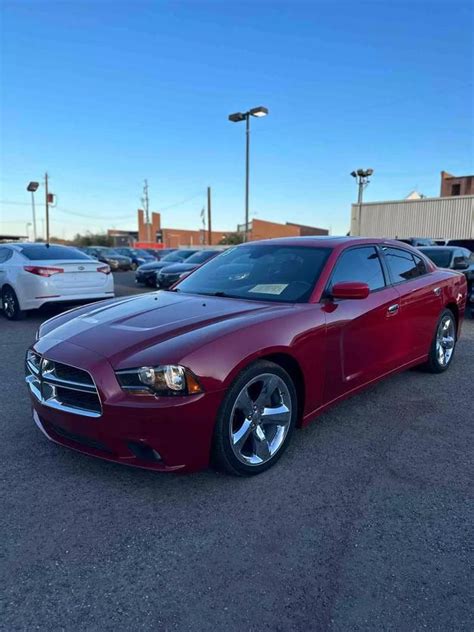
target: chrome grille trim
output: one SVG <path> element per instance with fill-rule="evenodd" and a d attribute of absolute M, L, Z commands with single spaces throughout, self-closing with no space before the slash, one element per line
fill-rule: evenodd
<path fill-rule="evenodd" d="M 102 404 L 94 381 L 90 373 L 82 369 L 61 363 L 56 363 L 84 373 L 90 383 L 86 383 L 60 378 L 55 375 L 55 362 L 45 358 L 30 350 L 27 354 L 26 363 L 26 375 L 25 380 L 32 394 L 42 405 L 66 412 L 93 418 L 99 418 L 102 414 Z M 98 410 L 86 407 L 84 403 L 75 405 L 61 401 L 60 389 L 77 393 L 83 393 L 96 396 Z M 42 369 L 44 365 L 48 367 L 44 372 Z"/>

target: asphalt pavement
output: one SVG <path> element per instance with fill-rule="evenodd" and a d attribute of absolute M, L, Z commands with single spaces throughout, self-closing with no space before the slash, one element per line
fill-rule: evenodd
<path fill-rule="evenodd" d="M 191 475 L 159 474 L 112 464 L 78 454 L 48 442 L 33 424 L 23 374 L 23 357 L 39 323 L 55 311 L 45 311 L 13 324 L 0 316 L 0 411 L 2 431 L 0 541 L 1 631 L 59 630 L 248 631 L 472 631 L 474 615 L 473 448 L 474 321 L 467 321 L 449 372 L 436 376 L 412 370 L 396 376 L 322 414 L 309 428 L 296 432 L 289 450 L 274 468 L 255 478 L 241 479 L 209 471 Z M 131 273 L 115 274 L 119 294 L 136 291 Z"/>

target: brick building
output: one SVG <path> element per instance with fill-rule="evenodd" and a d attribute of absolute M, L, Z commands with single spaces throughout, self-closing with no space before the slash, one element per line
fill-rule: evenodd
<path fill-rule="evenodd" d="M 253 219 L 249 224 L 249 241 L 273 238 L 314 235 L 328 235 L 329 231 L 325 229 L 297 224 L 288 222 L 284 224 L 258 219 Z M 245 227 L 242 225 L 238 228 L 243 231 Z"/>
<path fill-rule="evenodd" d="M 152 212 L 150 224 L 145 223 L 144 210 L 138 210 L 138 231 L 127 231 L 112 229 L 108 229 L 108 235 L 111 236 L 116 246 L 131 245 L 136 242 L 144 244 L 148 243 L 152 244 L 159 243 L 166 247 L 177 248 L 185 246 L 208 245 L 208 231 L 201 229 L 194 230 L 190 229 L 166 228 L 161 226 L 161 214 Z M 308 235 L 328 235 L 328 230 L 288 222 L 284 224 L 258 219 L 253 219 L 249 225 L 249 241 L 272 238 Z M 211 242 L 213 246 L 221 243 L 222 239 L 233 231 L 212 231 Z M 239 225 L 236 232 L 244 232 L 245 226 Z"/>
<path fill-rule="evenodd" d="M 474 195 L 474 177 L 473 175 L 457 177 L 447 172 L 443 171 L 441 173 L 441 184 L 440 197 L 449 197 L 470 195 Z"/>

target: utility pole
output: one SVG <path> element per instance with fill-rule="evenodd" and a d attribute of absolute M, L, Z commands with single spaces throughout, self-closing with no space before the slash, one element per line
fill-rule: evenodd
<path fill-rule="evenodd" d="M 46 171 L 45 176 L 45 200 L 46 222 L 46 244 L 49 244 L 49 203 L 48 182 L 48 175 Z"/>
<path fill-rule="evenodd" d="M 208 222 L 208 245 L 212 245 L 212 233 L 211 212 L 211 187 L 207 187 L 207 200 Z"/>
<path fill-rule="evenodd" d="M 144 181 L 143 195 L 142 202 L 144 207 L 145 215 L 145 220 L 147 228 L 147 241 L 150 242 L 151 240 L 150 233 L 151 231 L 149 211 L 149 204 L 148 183 L 146 178 Z"/>

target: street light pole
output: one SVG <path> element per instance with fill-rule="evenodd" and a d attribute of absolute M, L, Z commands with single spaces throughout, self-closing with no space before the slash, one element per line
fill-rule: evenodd
<path fill-rule="evenodd" d="M 34 195 L 34 191 L 31 191 L 32 208 L 33 228 L 33 241 L 36 242 L 37 237 L 36 222 L 35 201 Z"/>
<path fill-rule="evenodd" d="M 31 181 L 27 187 L 27 191 L 31 192 L 32 209 L 33 229 L 33 241 L 36 242 L 37 236 L 36 217 L 34 192 L 40 187 L 38 182 Z"/>
<path fill-rule="evenodd" d="M 249 241 L 248 240 L 249 232 L 249 185 L 250 153 L 250 114 L 248 111 L 245 116 L 246 116 L 246 166 L 245 189 L 245 242 Z"/>
<path fill-rule="evenodd" d="M 49 203 L 48 182 L 48 175 L 46 171 L 45 176 L 45 206 L 46 216 L 45 214 L 46 220 L 46 244 L 49 244 Z"/>
<path fill-rule="evenodd" d="M 250 115 L 259 118 L 268 115 L 268 108 L 261 106 L 253 108 L 244 113 L 239 112 L 229 115 L 228 119 L 232 122 L 240 122 L 245 120 L 246 124 L 246 155 L 245 178 L 245 227 L 244 242 L 248 241 L 249 233 L 249 195 L 250 161 Z"/>

